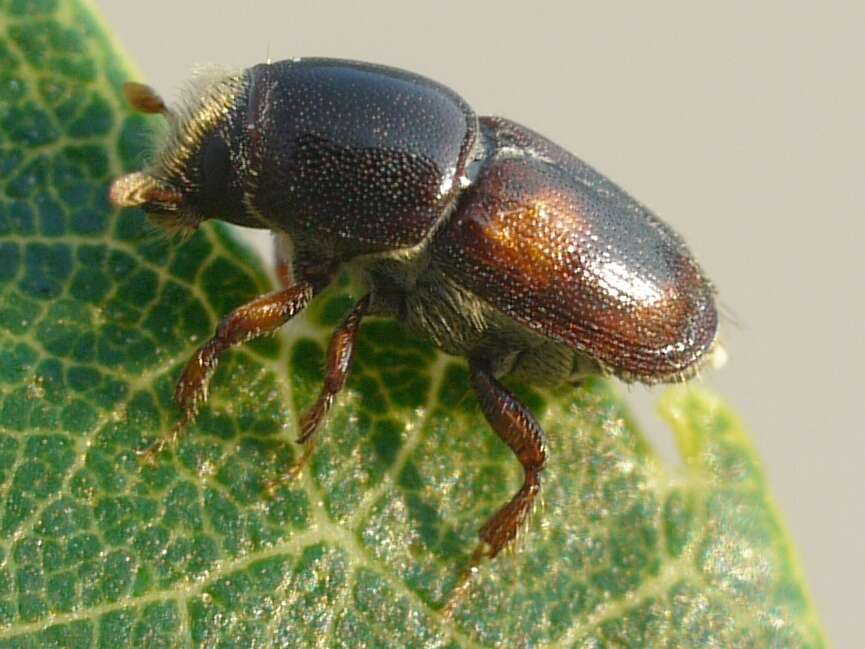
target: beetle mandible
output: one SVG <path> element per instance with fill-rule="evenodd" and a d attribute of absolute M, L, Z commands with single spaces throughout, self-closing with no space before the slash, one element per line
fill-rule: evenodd
<path fill-rule="evenodd" d="M 501 117 L 478 116 L 458 94 L 439 83 L 399 69 L 352 61 L 308 58 L 261 64 L 238 73 L 227 73 L 201 79 L 182 106 L 170 109 L 151 88 L 127 83 L 126 96 L 137 111 L 163 114 L 170 122 L 167 138 L 149 168 L 115 179 L 109 194 L 116 207 L 142 207 L 155 221 L 171 228 L 193 228 L 210 218 L 275 232 L 284 287 L 230 312 L 184 369 L 175 393 L 185 423 L 194 419 L 222 351 L 276 330 L 305 308 L 343 268 L 360 276 L 368 289 L 335 332 L 328 348 L 325 384 L 315 405 L 301 416 L 299 441 L 306 449 L 289 477 L 309 459 L 319 426 L 347 379 L 361 321 L 366 315 L 392 316 L 445 352 L 468 358 L 471 385 L 490 426 L 514 453 L 525 471 L 520 490 L 483 525 L 474 559 L 495 556 L 516 537 L 538 495 L 547 454 L 544 434 L 535 417 L 500 380 L 511 373 L 536 384 L 574 382 L 591 373 L 613 374 L 626 381 L 650 383 L 684 380 L 693 375 L 716 346 L 718 318 L 713 287 L 680 237 L 652 213 L 588 165 L 534 131 Z"/>

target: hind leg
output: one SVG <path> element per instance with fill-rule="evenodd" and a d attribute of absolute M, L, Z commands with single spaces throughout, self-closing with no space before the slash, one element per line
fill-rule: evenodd
<path fill-rule="evenodd" d="M 523 403 L 496 379 L 490 371 L 488 364 L 482 361 L 472 360 L 470 364 L 470 382 L 479 400 L 481 409 L 488 423 L 496 433 L 513 451 L 525 471 L 523 484 L 511 500 L 499 509 L 481 528 L 479 534 L 481 542 L 471 557 L 468 569 L 450 596 L 444 610 L 445 617 L 449 617 L 459 604 L 481 559 L 486 556 L 492 558 L 514 541 L 520 531 L 525 525 L 540 492 L 540 475 L 546 463 L 546 441 L 543 431 L 533 415 Z"/>
<path fill-rule="evenodd" d="M 540 490 L 540 474 L 546 463 L 546 441 L 542 429 L 526 406 L 491 374 L 482 362 L 472 361 L 470 365 L 471 384 L 478 397 L 483 414 L 491 427 L 512 450 L 525 471 L 523 485 L 507 504 L 500 508 L 484 525 L 480 531 L 482 545 L 479 549 L 481 555 L 494 557 L 505 547 L 513 541 L 526 521 Z"/>

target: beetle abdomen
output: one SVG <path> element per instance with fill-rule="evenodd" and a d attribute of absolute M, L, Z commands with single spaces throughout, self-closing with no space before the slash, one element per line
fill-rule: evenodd
<path fill-rule="evenodd" d="M 716 339 L 717 319 L 713 289 L 680 238 L 656 217 L 604 177 L 556 145 L 529 130 L 500 118 L 481 118 L 498 149 L 461 201 L 456 214 L 434 242 L 434 256 L 446 273 L 514 319 L 595 358 L 620 376 L 651 382 L 685 376 Z"/>
<path fill-rule="evenodd" d="M 255 66 L 248 71 L 249 154 L 255 174 L 254 206 L 275 228 L 336 237 L 349 255 L 407 247 L 418 244 L 447 210 L 460 188 L 460 179 L 477 135 L 477 118 L 469 106 L 453 91 L 421 76 L 382 66 L 329 59 L 303 59 Z"/>

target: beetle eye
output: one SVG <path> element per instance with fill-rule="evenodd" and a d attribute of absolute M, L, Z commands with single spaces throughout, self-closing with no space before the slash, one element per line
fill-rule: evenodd
<path fill-rule="evenodd" d="M 229 180 L 229 150 L 227 144 L 217 133 L 208 137 L 202 145 L 201 172 L 201 190 L 204 197 L 218 196 L 222 193 Z"/>
<path fill-rule="evenodd" d="M 205 138 L 199 150 L 197 182 L 198 189 L 191 201 L 204 218 L 222 217 L 226 207 L 231 182 L 230 151 L 224 139 L 217 133 L 213 133 Z"/>

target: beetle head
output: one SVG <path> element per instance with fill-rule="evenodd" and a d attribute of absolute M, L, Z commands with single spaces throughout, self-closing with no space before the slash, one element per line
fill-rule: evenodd
<path fill-rule="evenodd" d="M 123 87 L 127 100 L 136 111 L 148 114 L 161 114 L 168 122 L 167 135 L 152 163 L 147 169 L 122 176 L 114 181 L 110 190 L 110 199 L 116 207 L 141 207 L 155 223 L 172 230 L 196 229 L 203 220 L 217 218 L 241 225 L 262 227 L 258 220 L 248 214 L 244 201 L 244 188 L 240 172 L 244 165 L 240 162 L 243 148 L 240 105 L 245 91 L 245 76 L 223 73 L 197 76 L 178 107 L 170 109 L 153 89 L 139 83 L 128 83 Z"/>

